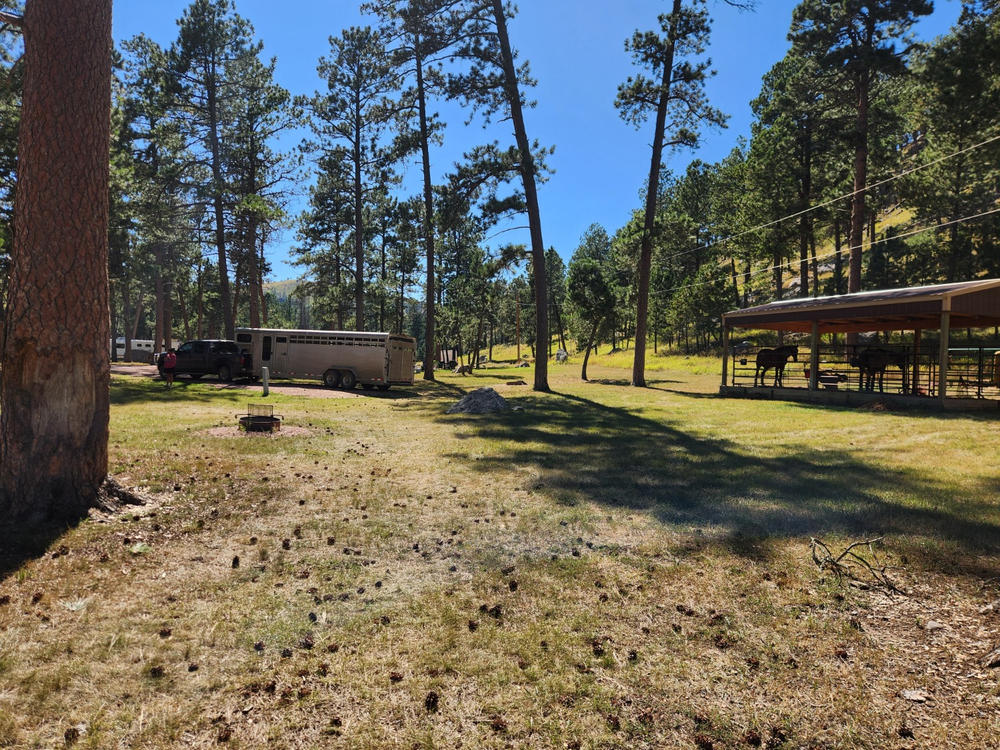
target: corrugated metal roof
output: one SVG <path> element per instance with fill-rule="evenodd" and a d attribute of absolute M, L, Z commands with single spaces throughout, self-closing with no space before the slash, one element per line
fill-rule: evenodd
<path fill-rule="evenodd" d="M 728 312 L 723 317 L 725 322 L 739 326 L 750 326 L 791 330 L 809 330 L 813 321 L 821 321 L 823 331 L 899 329 L 907 328 L 906 322 L 912 322 L 917 328 L 937 327 L 932 324 L 942 309 L 951 309 L 951 298 L 981 295 L 988 309 L 964 316 L 962 321 L 954 320 L 952 325 L 997 325 L 1000 320 L 1000 305 L 994 306 L 991 301 L 1000 291 L 1000 279 L 981 279 L 970 281 L 895 289 L 866 291 L 851 294 L 811 298 L 795 298 Z M 858 326 L 871 325 L 868 329 Z"/>

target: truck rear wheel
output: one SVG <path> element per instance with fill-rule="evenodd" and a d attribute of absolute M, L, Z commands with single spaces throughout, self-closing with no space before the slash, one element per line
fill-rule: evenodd
<path fill-rule="evenodd" d="M 357 382 L 355 374 L 352 371 L 346 370 L 341 373 L 340 383 L 341 381 L 341 387 L 349 390 L 354 388 Z"/>
<path fill-rule="evenodd" d="M 324 385 L 329 388 L 337 388 L 340 383 L 340 372 L 331 368 L 324 373 L 323 378 Z"/>
<path fill-rule="evenodd" d="M 220 365 L 217 371 L 219 382 L 230 382 L 232 378 L 230 367 L 227 365 Z"/>

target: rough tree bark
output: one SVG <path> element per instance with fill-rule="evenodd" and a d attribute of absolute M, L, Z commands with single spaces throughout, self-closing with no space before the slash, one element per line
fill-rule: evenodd
<path fill-rule="evenodd" d="M 23 24 L 25 73 L 10 289 L 7 306 L 0 396 L 0 516 L 29 523 L 80 518 L 97 499 L 108 468 L 109 401 L 108 206 L 111 46 L 111 0 L 28 0 Z"/>
<path fill-rule="evenodd" d="M 867 72 L 858 75 L 855 85 L 857 111 L 854 136 L 854 179 L 848 240 L 849 252 L 848 294 L 861 291 L 862 273 L 862 246 L 865 223 L 865 194 L 867 179 L 868 142 L 869 86 Z"/>
<path fill-rule="evenodd" d="M 680 15 L 681 0 L 673 0 L 668 45 L 662 72 L 661 91 L 656 114 L 649 176 L 648 180 L 638 266 L 636 336 L 631 386 L 646 387 L 645 372 L 645 360 L 647 329 L 649 288 L 651 272 L 652 247 L 654 238 L 659 177 L 662 166 L 663 144 L 672 77 L 678 19 Z"/>
<path fill-rule="evenodd" d="M 421 46 L 421 37 L 415 34 L 414 42 L 419 124 L 420 134 L 424 208 L 423 225 L 426 259 L 425 310 L 425 348 L 423 366 L 423 379 L 431 381 L 435 380 L 434 369 L 436 358 L 435 294 L 438 290 L 435 285 L 435 257 L 434 206 L 430 167 L 429 146 L 429 135 L 423 69 L 423 60 L 420 52 Z"/>
<path fill-rule="evenodd" d="M 536 339 L 543 335 L 548 336 L 547 287 L 545 257 L 535 179 L 536 168 L 522 113 L 521 98 L 512 49 L 510 44 L 502 0 L 492 0 L 504 75 L 505 96 L 508 102 L 520 159 L 520 170 L 529 222 L 535 297 L 536 327 Z M 547 379 L 547 359 L 545 355 L 546 348 L 541 341 L 537 341 L 533 390 L 546 392 L 550 390 Z"/>

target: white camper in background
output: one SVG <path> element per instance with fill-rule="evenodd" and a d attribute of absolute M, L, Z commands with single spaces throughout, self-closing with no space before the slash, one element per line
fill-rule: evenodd
<path fill-rule="evenodd" d="M 409 336 L 386 333 L 248 328 L 237 328 L 236 343 L 251 355 L 253 377 L 260 377 L 262 367 L 269 367 L 269 377 L 286 378 L 318 378 L 328 387 L 354 388 L 359 382 L 364 388 L 376 387 L 385 391 L 392 385 L 413 385 L 416 340 Z"/>

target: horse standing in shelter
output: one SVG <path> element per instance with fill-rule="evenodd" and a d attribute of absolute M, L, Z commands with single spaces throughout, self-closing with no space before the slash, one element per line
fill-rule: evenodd
<path fill-rule="evenodd" d="M 877 380 L 879 393 L 884 392 L 884 378 L 886 369 L 891 365 L 900 368 L 902 379 L 902 393 L 908 393 L 908 359 L 905 352 L 896 352 L 874 347 L 870 347 L 859 351 L 851 363 L 859 368 L 859 390 L 874 391 Z"/>
<path fill-rule="evenodd" d="M 775 369 L 774 387 L 782 387 L 784 370 L 789 360 L 797 361 L 798 346 L 786 345 L 771 349 L 761 349 L 756 356 L 756 366 L 754 386 L 757 387 L 759 377 L 760 385 L 764 386 L 764 380 L 767 370 Z"/>

